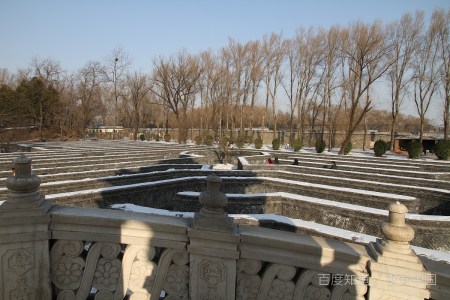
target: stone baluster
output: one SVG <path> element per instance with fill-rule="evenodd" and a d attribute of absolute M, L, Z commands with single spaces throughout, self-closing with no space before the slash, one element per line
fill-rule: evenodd
<path fill-rule="evenodd" d="M 51 299 L 51 294 L 49 258 L 49 241 L 51 234 L 49 229 L 50 219 L 48 212 L 52 206 L 52 202 L 39 194 L 37 190 L 40 185 L 40 180 L 37 176 L 31 175 L 31 159 L 23 155 L 13 160 L 16 175 L 6 179 L 6 187 L 12 192 L 0 206 L 0 269 L 1 273 L 0 288 L 0 299 Z"/>
<path fill-rule="evenodd" d="M 237 249 L 240 239 L 237 227 L 232 220 L 224 210 L 227 203 L 227 196 L 219 190 L 221 179 L 214 174 L 206 177 L 207 187 L 206 191 L 202 192 L 199 197 L 200 202 L 203 206 L 199 213 L 195 214 L 192 227 L 188 232 L 189 241 L 188 250 L 190 254 L 190 299 L 221 299 L 228 300 L 235 299 L 236 269 L 239 253 Z"/>
<path fill-rule="evenodd" d="M 391 204 L 388 208 L 389 212 L 389 221 L 382 222 L 380 226 L 381 231 L 385 238 L 382 242 L 382 244 L 386 249 L 396 253 L 407 254 L 411 254 L 412 250 L 409 243 L 414 237 L 414 230 L 410 226 L 405 224 L 405 215 L 408 211 L 407 207 L 401 204 L 397 201 L 395 204 Z"/>
<path fill-rule="evenodd" d="M 369 282 L 369 299 L 399 299 L 422 300 L 429 297 L 429 292 L 426 287 L 427 281 L 430 277 L 430 273 L 426 271 L 418 257 L 411 248 L 409 243 L 414 237 L 414 231 L 410 226 L 405 224 L 405 215 L 408 211 L 407 207 L 398 202 L 388 206 L 389 214 L 389 221 L 381 223 L 380 227 L 384 238 L 376 241 L 369 244 L 368 252 L 372 259 L 369 262 L 370 275 Z"/>

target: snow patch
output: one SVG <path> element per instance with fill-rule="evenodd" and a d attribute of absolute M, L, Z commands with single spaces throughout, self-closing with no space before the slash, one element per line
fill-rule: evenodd
<path fill-rule="evenodd" d="M 235 170 L 238 168 L 236 167 L 231 164 L 217 164 L 213 166 L 213 169 L 216 170 Z"/>

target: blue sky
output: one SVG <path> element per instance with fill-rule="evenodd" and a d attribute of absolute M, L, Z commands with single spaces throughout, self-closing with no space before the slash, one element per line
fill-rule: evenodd
<path fill-rule="evenodd" d="M 327 28 L 333 24 L 347 25 L 349 21 L 360 19 L 368 23 L 378 18 L 386 22 L 401 18 L 404 12 L 413 12 L 417 9 L 424 10 L 428 18 L 435 7 L 442 7 L 447 10 L 450 6 L 450 0 L 412 0 L 368 1 L 336 0 L 296 1 L 292 0 L 270 1 L 162 1 L 94 1 L 0 0 L 0 68 L 6 68 L 12 72 L 28 66 L 32 57 L 51 58 L 60 61 L 64 69 L 77 70 L 90 60 L 100 60 L 109 53 L 118 44 L 123 45 L 125 50 L 133 59 L 132 69 L 148 72 L 152 66 L 152 58 L 159 55 L 168 56 L 185 47 L 192 54 L 209 48 L 217 49 L 228 44 L 228 36 L 243 43 L 249 40 L 261 39 L 264 34 L 283 31 L 284 37 L 293 37 L 296 28 L 302 25 L 307 28 L 312 25 Z M 409 107 L 414 114 L 412 103 Z"/>

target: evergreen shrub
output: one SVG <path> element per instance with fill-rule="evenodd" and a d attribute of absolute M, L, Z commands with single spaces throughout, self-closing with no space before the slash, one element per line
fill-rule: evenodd
<path fill-rule="evenodd" d="M 256 149 L 260 149 L 263 145 L 263 140 L 260 138 L 256 138 L 255 141 L 255 147 Z"/>
<path fill-rule="evenodd" d="M 415 141 L 407 144 L 406 150 L 408 151 L 409 157 L 410 158 L 414 158 L 418 157 L 421 154 L 423 150 L 423 146 L 421 142 L 419 141 Z"/>
<path fill-rule="evenodd" d="M 145 138 L 143 134 L 140 135 L 140 140 L 143 141 L 145 140 Z"/>
<path fill-rule="evenodd" d="M 220 142 L 220 144 L 224 149 L 228 150 L 228 148 L 236 141 L 233 138 L 223 137 Z"/>
<path fill-rule="evenodd" d="M 302 147 L 302 142 L 299 140 L 295 140 L 292 142 L 292 146 L 295 152 L 298 152 Z"/>
<path fill-rule="evenodd" d="M 450 157 L 450 140 L 439 140 L 434 147 L 434 151 L 439 160 L 448 160 Z"/>
<path fill-rule="evenodd" d="M 156 140 L 154 141 L 159 141 L 160 140 L 160 136 L 157 134 L 156 134 L 152 137 Z"/>
<path fill-rule="evenodd" d="M 170 142 L 171 138 L 171 135 L 169 134 L 165 134 L 164 137 L 165 142 Z"/>
<path fill-rule="evenodd" d="M 206 137 L 206 145 L 211 146 L 212 146 L 214 140 L 213 136 L 209 135 Z"/>
<path fill-rule="evenodd" d="M 381 140 L 377 140 L 374 145 L 374 150 L 375 156 L 380 157 L 384 155 L 386 153 L 387 149 L 387 143 L 385 141 Z"/>
<path fill-rule="evenodd" d="M 151 134 L 147 134 L 146 136 L 146 140 L 150 141 L 151 139 Z"/>
<path fill-rule="evenodd" d="M 246 136 L 244 135 L 238 135 L 236 139 L 236 144 L 239 149 L 243 148 L 245 144 L 246 140 Z"/>
<path fill-rule="evenodd" d="M 315 145 L 317 153 L 321 153 L 325 150 L 326 146 L 326 142 L 323 140 L 317 140 Z"/>
<path fill-rule="evenodd" d="M 197 136 L 194 138 L 196 145 L 201 145 L 202 143 L 202 137 L 201 136 Z"/>
<path fill-rule="evenodd" d="M 280 139 L 274 139 L 272 142 L 273 150 L 279 150 L 281 143 Z"/>
<path fill-rule="evenodd" d="M 351 152 L 352 148 L 352 144 L 350 141 L 345 148 L 344 151 L 344 155 L 346 155 Z"/>

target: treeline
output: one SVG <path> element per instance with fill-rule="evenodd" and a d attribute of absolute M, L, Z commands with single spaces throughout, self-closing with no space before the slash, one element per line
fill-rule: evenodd
<path fill-rule="evenodd" d="M 294 37 L 287 38 L 275 33 L 265 35 L 262 39 L 241 43 L 230 38 L 228 45 L 217 50 L 208 50 L 194 55 L 183 50 L 167 57 L 163 56 L 153 58 L 153 68 L 147 72 L 131 72 L 131 59 L 120 45 L 101 61 L 91 61 L 75 72 L 64 71 L 56 60 L 34 58 L 29 67 L 12 74 L 5 70 L 0 73 L 0 107 L 1 125 L 36 124 L 41 128 L 46 124 L 72 127 L 84 134 L 86 126 L 97 123 L 139 127 L 179 128 L 179 143 L 187 140 L 189 128 L 200 128 L 204 131 L 228 129 L 244 132 L 244 128 L 288 128 L 291 140 L 295 138 L 303 140 L 303 131 L 319 128 L 323 131 L 345 130 L 346 136 L 341 152 L 350 141 L 355 130 L 372 129 L 376 126 L 389 126 L 392 136 L 404 126 L 418 125 L 421 139 L 428 121 L 425 117 L 430 105 L 441 101 L 443 105 L 444 136 L 448 138 L 450 87 L 450 12 L 438 7 L 433 13 L 429 22 L 425 21 L 424 12 L 406 13 L 398 20 L 384 25 L 379 19 L 370 24 L 355 20 L 347 26 L 334 25 L 329 28 L 298 28 Z M 389 90 L 391 111 L 375 110 L 383 105 L 376 92 L 382 85 Z M 404 103 L 411 101 L 417 109 L 417 118 L 403 116 Z"/>

